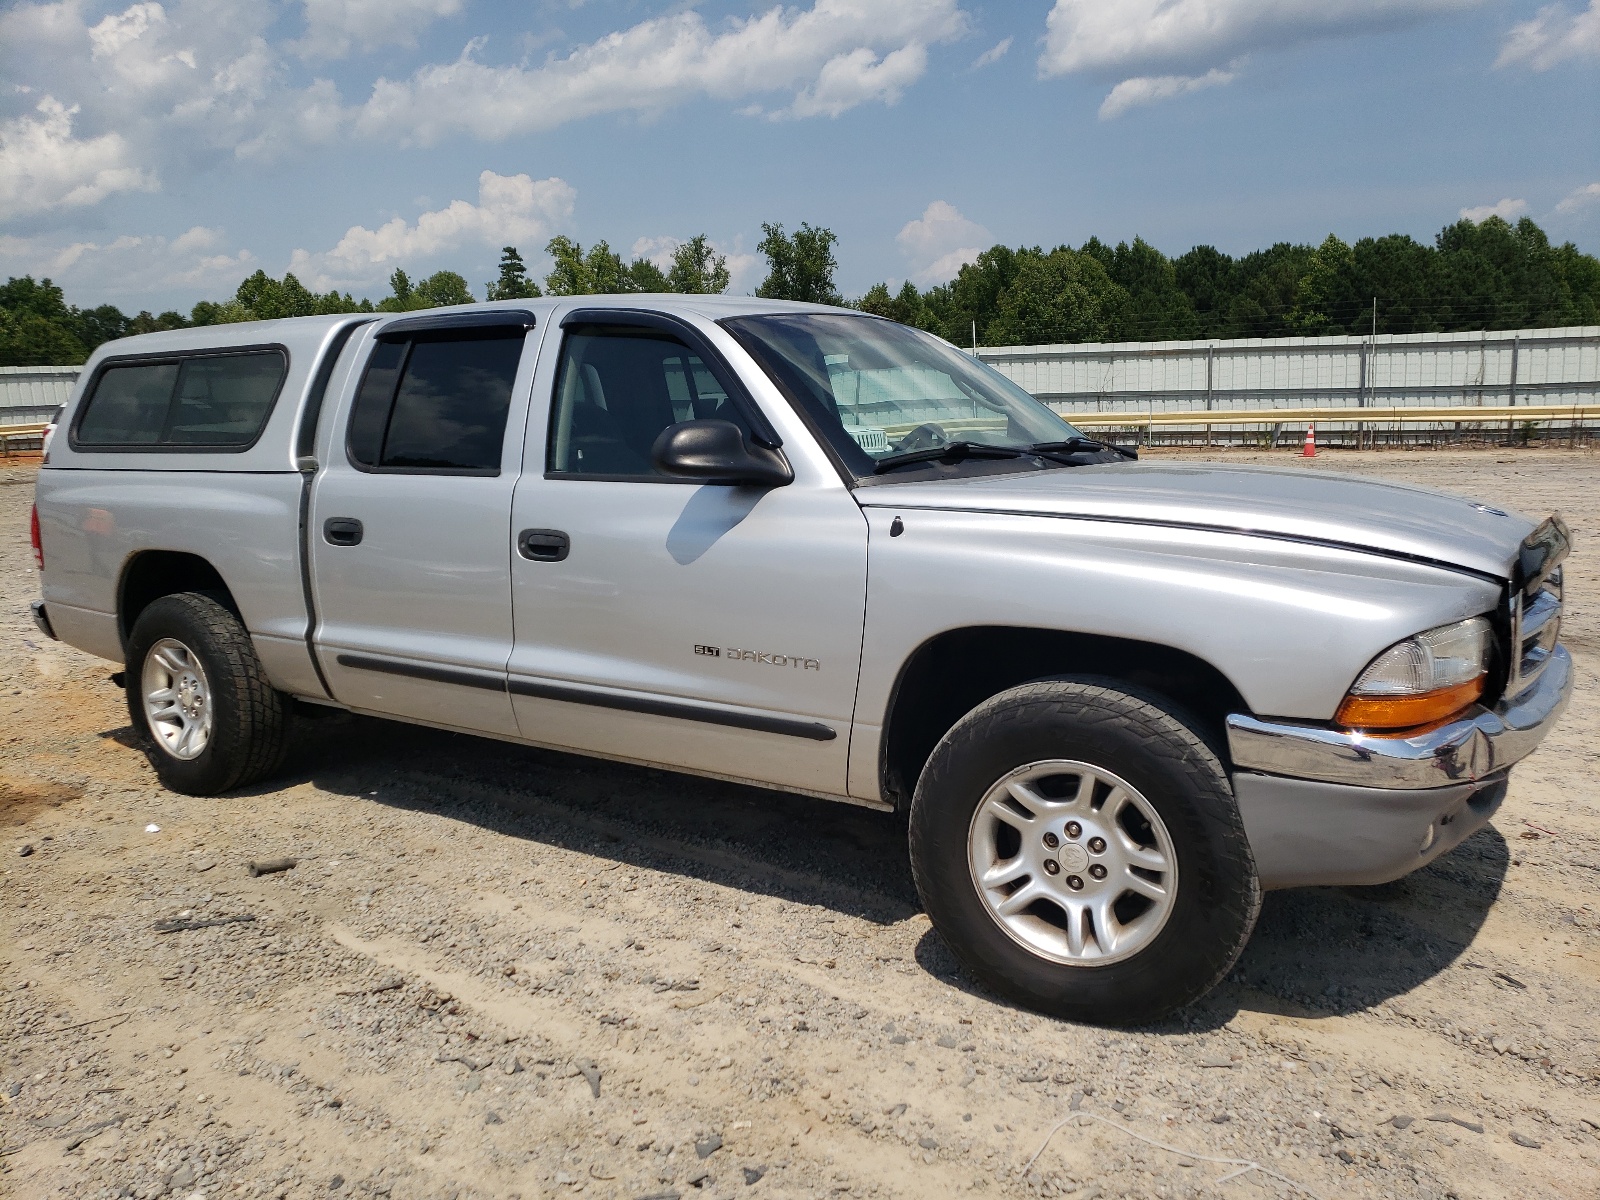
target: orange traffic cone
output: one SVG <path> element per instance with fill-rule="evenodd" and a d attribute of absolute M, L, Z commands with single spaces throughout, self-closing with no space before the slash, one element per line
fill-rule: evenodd
<path fill-rule="evenodd" d="M 1314 423 L 1307 426 L 1301 457 L 1309 458 L 1316 456 L 1316 449 L 1314 427 Z"/>

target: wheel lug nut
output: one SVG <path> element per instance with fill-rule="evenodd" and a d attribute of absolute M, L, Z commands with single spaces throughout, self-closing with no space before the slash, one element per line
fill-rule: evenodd
<path fill-rule="evenodd" d="M 1088 847 L 1091 852 L 1097 854 L 1103 853 L 1107 847 L 1106 841 L 1100 837 L 1092 837 L 1088 843 Z"/>
<path fill-rule="evenodd" d="M 1065 881 L 1069 889 L 1076 891 L 1082 890 L 1085 885 L 1081 877 L 1074 875 L 1068 875 Z"/>
<path fill-rule="evenodd" d="M 1055 850 L 1059 845 L 1059 838 L 1053 833 L 1048 832 L 1043 835 L 1043 843 L 1047 849 Z"/>
<path fill-rule="evenodd" d="M 1069 821 L 1065 827 L 1065 831 L 1068 837 L 1075 839 L 1080 836 L 1082 829 L 1081 824 L 1075 821 Z"/>
<path fill-rule="evenodd" d="M 1107 877 L 1107 869 L 1102 865 L 1097 863 L 1091 865 L 1089 869 L 1089 873 L 1091 877 L 1098 881 L 1103 880 Z"/>
<path fill-rule="evenodd" d="M 1059 873 L 1060 869 L 1059 863 L 1053 859 L 1046 859 L 1042 867 L 1046 873 L 1053 876 Z"/>

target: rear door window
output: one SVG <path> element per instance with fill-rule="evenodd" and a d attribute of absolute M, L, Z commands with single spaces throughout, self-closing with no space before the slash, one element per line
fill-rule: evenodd
<path fill-rule="evenodd" d="M 524 332 L 518 328 L 463 331 L 447 335 L 432 334 L 398 342 L 381 341 L 374 349 L 352 412 L 347 443 L 351 461 L 365 469 L 496 475 L 500 468 L 507 416 L 524 343 Z"/>
<path fill-rule="evenodd" d="M 244 450 L 255 442 L 270 414 L 287 370 L 287 356 L 278 348 L 236 353 L 177 356 L 146 362 L 112 363 L 99 373 L 74 432 L 74 444 L 87 448 Z"/>

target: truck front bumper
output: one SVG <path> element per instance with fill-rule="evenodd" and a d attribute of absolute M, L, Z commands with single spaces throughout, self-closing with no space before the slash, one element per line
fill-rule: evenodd
<path fill-rule="evenodd" d="M 1512 700 L 1411 737 L 1381 737 L 1345 730 L 1230 716 L 1227 723 L 1235 792 L 1263 888 L 1374 884 L 1396 879 L 1444 854 L 1489 821 L 1506 793 L 1508 768 L 1532 752 L 1559 718 L 1569 699 L 1573 683 L 1570 655 L 1558 644 L 1536 682 Z"/>

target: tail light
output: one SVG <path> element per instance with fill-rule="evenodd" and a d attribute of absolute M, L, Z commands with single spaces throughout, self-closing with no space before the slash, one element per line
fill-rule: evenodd
<path fill-rule="evenodd" d="M 31 542 L 37 567 L 41 572 L 44 568 L 44 557 L 43 553 L 40 523 L 36 504 L 32 507 L 30 524 Z"/>

